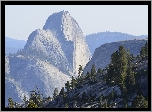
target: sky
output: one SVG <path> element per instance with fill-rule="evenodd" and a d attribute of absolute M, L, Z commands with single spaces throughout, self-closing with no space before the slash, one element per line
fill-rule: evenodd
<path fill-rule="evenodd" d="M 64 10 L 69 12 L 72 17 L 76 20 L 83 32 L 84 36 L 94 33 L 102 32 L 106 31 L 127 33 L 133 35 L 139 36 L 140 35 L 148 35 L 148 5 L 6 5 L 5 8 L 5 37 L 8 37 L 19 40 L 27 40 L 30 34 L 37 29 L 42 29 L 45 24 L 46 21 L 49 16 L 56 12 L 59 12 Z"/>

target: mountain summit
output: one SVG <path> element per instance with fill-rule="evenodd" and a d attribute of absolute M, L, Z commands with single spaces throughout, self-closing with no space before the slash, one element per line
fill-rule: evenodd
<path fill-rule="evenodd" d="M 43 30 L 36 30 L 29 36 L 26 46 L 25 44 L 25 49 L 30 48 L 30 50 L 32 45 L 32 49 L 36 49 L 42 52 L 46 55 L 52 58 L 53 59 L 50 59 L 55 61 L 54 63 L 58 62 L 62 62 L 63 58 L 64 60 L 64 62 L 63 62 L 65 65 L 61 67 L 65 71 L 70 71 L 70 74 L 76 76 L 77 76 L 77 73 L 79 65 L 82 65 L 82 67 L 86 67 L 85 66 L 91 56 L 89 49 L 84 36 L 78 24 L 74 19 L 75 18 L 71 17 L 68 11 L 60 11 L 62 12 L 51 14 L 53 15 L 49 16 L 43 28 Z M 52 49 L 56 48 L 55 49 L 55 50 Z M 58 56 L 58 58 L 55 57 Z M 57 60 L 60 59 L 62 60 Z"/>
<path fill-rule="evenodd" d="M 55 13 L 48 17 L 44 26 L 43 29 L 37 29 L 30 34 L 28 38 L 27 42 L 23 50 L 18 51 L 16 54 L 11 55 L 7 57 L 6 68 L 9 68 L 9 77 L 5 74 L 5 79 L 6 99 L 5 97 L 6 104 L 9 97 L 13 98 L 15 102 L 23 99 L 24 95 L 28 96 L 30 95 L 29 91 L 34 89 L 32 88 L 36 85 L 45 96 L 52 96 L 55 88 L 58 88 L 59 92 L 65 82 L 70 81 L 72 76 L 78 76 L 78 69 L 80 64 L 84 68 L 89 59 L 91 55 L 84 36 L 79 26 L 75 20 L 70 15 L 67 11 L 62 11 L 58 13 Z"/>

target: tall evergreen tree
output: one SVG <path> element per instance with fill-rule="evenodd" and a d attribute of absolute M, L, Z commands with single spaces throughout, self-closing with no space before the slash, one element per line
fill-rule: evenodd
<path fill-rule="evenodd" d="M 64 87 L 63 86 L 59 94 L 59 95 L 64 97 L 65 95 Z"/>
<path fill-rule="evenodd" d="M 72 79 L 70 85 L 71 83 L 71 88 L 74 89 L 77 83 L 73 76 L 72 75 Z"/>
<path fill-rule="evenodd" d="M 148 108 L 148 101 L 141 95 L 139 95 L 135 97 L 132 103 L 132 107 L 135 108 Z"/>
<path fill-rule="evenodd" d="M 80 77 L 83 70 L 81 65 L 79 65 L 78 73 L 78 77 Z"/>
<path fill-rule="evenodd" d="M 119 64 L 118 62 L 119 68 L 119 73 L 118 71 L 119 76 L 118 77 L 120 76 L 121 80 L 120 81 L 123 85 L 124 83 L 124 81 L 127 74 L 127 72 L 126 74 L 128 62 L 127 58 L 127 54 L 125 48 L 123 46 L 119 46 Z"/>
<path fill-rule="evenodd" d="M 53 97 L 55 98 L 58 94 L 58 89 L 56 87 L 54 90 Z"/>
<path fill-rule="evenodd" d="M 97 72 L 99 75 L 102 71 L 101 68 L 99 68 Z"/>
<path fill-rule="evenodd" d="M 8 107 L 10 108 L 14 108 L 14 103 L 11 97 L 10 99 L 9 97 L 8 102 Z"/>
<path fill-rule="evenodd" d="M 66 84 L 65 82 L 65 87 L 67 90 L 68 93 L 70 90 L 70 84 L 68 80 Z"/>
<path fill-rule="evenodd" d="M 91 74 L 88 72 L 87 71 L 86 79 L 89 80 L 91 79 Z"/>
<path fill-rule="evenodd" d="M 91 73 L 91 77 L 94 79 L 94 83 L 96 80 L 96 72 L 95 65 L 92 65 Z"/>
<path fill-rule="evenodd" d="M 32 99 L 30 99 L 28 104 L 27 108 L 37 108 L 37 106 Z"/>

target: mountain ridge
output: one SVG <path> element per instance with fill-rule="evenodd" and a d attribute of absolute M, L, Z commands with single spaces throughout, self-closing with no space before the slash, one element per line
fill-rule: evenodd
<path fill-rule="evenodd" d="M 70 19 L 73 18 L 62 11 L 61 12 L 54 14 L 57 16 L 50 16 L 52 22 L 50 24 L 46 19 L 46 22 L 43 29 L 37 29 L 30 34 L 28 38 L 27 42 L 23 49 L 18 51 L 17 53 L 9 55 L 8 58 L 10 60 L 5 62 L 6 68 L 11 68 L 8 71 L 10 70 L 9 75 L 12 77 L 5 76 L 5 82 L 7 86 L 6 91 L 9 91 L 8 88 L 11 87 L 13 88 L 11 89 L 14 93 L 7 92 L 5 93 L 7 97 L 5 99 L 6 104 L 8 99 L 10 97 L 14 98 L 18 100 L 17 96 L 21 99 L 23 99 L 24 95 L 22 94 L 24 94 L 22 90 L 28 94 L 29 95 L 30 90 L 32 90 L 31 84 L 32 86 L 37 85 L 38 88 L 43 92 L 45 96 L 52 96 L 53 93 L 55 88 L 61 89 L 62 85 L 71 79 L 72 76 L 77 77 L 77 72 L 79 65 L 83 65 L 83 68 L 88 61 L 89 61 L 90 53 L 89 49 L 85 41 L 85 39 L 79 27 L 74 19 Z M 61 20 L 67 20 L 66 24 L 61 22 Z M 67 31 L 66 31 L 67 26 L 71 30 Z M 16 89 L 20 90 L 18 92 L 14 92 L 18 90 Z M 66 25 L 67 23 L 72 25 Z M 56 26 L 61 26 L 62 24 L 62 27 L 58 27 Z M 55 22 L 59 24 L 57 24 L 53 23 Z M 9 79 L 13 79 L 13 81 L 11 80 Z M 62 29 L 63 26 L 63 31 Z"/>

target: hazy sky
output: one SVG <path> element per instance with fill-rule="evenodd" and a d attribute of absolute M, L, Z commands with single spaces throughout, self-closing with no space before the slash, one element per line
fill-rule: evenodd
<path fill-rule="evenodd" d="M 48 17 L 54 13 L 57 12 L 65 10 L 69 12 L 72 17 L 76 20 L 82 30 L 84 35 L 86 35 L 99 32 L 110 31 L 114 31 L 126 33 L 138 36 L 139 35 L 148 35 L 148 6 L 146 5 L 6 5 L 5 8 L 5 36 L 8 37 L 20 40 L 27 40 L 29 35 L 35 30 L 38 29 L 42 29 Z"/>

